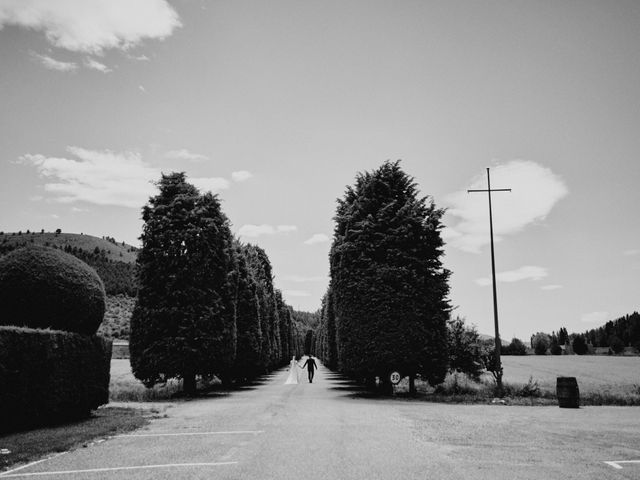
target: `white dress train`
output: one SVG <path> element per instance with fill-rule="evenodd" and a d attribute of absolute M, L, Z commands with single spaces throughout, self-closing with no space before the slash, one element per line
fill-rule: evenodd
<path fill-rule="evenodd" d="M 291 361 L 290 363 L 289 370 L 289 374 L 287 379 L 285 383 L 285 385 L 292 384 L 298 384 L 299 382 L 299 372 L 300 368 L 294 357 Z"/>

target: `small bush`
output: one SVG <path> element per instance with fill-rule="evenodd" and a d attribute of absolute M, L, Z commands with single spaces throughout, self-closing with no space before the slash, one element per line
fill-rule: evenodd
<path fill-rule="evenodd" d="M 516 391 L 516 396 L 523 397 L 539 397 L 541 392 L 537 381 L 530 376 L 527 384 L 523 385 L 520 389 Z"/>
<path fill-rule="evenodd" d="M 556 343 L 555 343 L 551 345 L 550 349 L 550 353 L 553 355 L 561 355 L 562 353 L 562 348 Z"/>
<path fill-rule="evenodd" d="M 551 343 L 551 340 L 548 334 L 539 332 L 532 337 L 531 343 L 533 348 L 536 355 L 545 355 Z"/>
<path fill-rule="evenodd" d="M 502 349 L 502 355 L 526 355 L 527 351 L 526 345 L 518 338 L 515 337 L 511 340 L 510 344 Z"/>
<path fill-rule="evenodd" d="M 100 405 L 108 403 L 108 393 L 110 374 L 111 342 L 100 337 L 83 335 L 77 333 L 8 327 L 0 327 L 0 413 L 0 431 L 8 431 L 83 417 Z"/>
<path fill-rule="evenodd" d="M 577 355 L 582 355 L 588 352 L 588 348 L 584 338 L 582 335 L 577 335 L 574 339 L 572 344 L 573 350 Z"/>
<path fill-rule="evenodd" d="M 613 353 L 618 354 L 623 352 L 625 347 L 625 346 L 622 340 L 617 336 L 616 335 L 612 335 L 609 340 L 609 346 Z"/>
<path fill-rule="evenodd" d="M 0 325 L 10 325 L 44 329 L 48 328 L 94 335 L 103 319 L 105 308 L 105 292 L 103 283 L 94 270 L 86 264 L 73 256 L 56 249 L 39 246 L 28 246 L 14 251 L 0 258 Z"/>

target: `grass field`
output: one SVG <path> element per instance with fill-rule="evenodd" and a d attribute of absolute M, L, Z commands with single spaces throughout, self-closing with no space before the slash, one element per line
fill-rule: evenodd
<path fill-rule="evenodd" d="M 502 356 L 504 372 L 503 380 L 507 383 L 527 383 L 530 376 L 537 381 L 540 388 L 544 390 L 555 391 L 557 377 L 563 376 L 576 377 L 581 394 L 587 395 L 598 394 L 627 395 L 640 395 L 640 356 L 631 357 L 627 356 L 579 356 L 575 355 L 559 356 L 533 356 Z"/>

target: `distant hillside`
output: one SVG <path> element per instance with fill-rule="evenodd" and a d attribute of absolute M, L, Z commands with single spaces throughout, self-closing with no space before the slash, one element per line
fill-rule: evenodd
<path fill-rule="evenodd" d="M 489 342 L 495 342 L 495 337 L 493 336 L 488 335 L 484 334 L 480 334 L 479 333 L 478 338 L 481 342 L 491 343 Z M 503 346 L 507 346 L 510 344 L 510 340 L 507 340 L 501 336 L 500 341 L 501 339 L 501 345 Z"/>
<path fill-rule="evenodd" d="M 137 255 L 137 248 L 122 242 L 118 242 L 114 239 L 110 237 L 101 238 L 84 234 L 45 232 L 16 232 L 10 233 L 0 232 L 0 254 L 6 253 L 14 249 L 28 244 L 49 246 L 66 250 L 74 248 L 89 252 L 101 252 L 109 260 L 117 261 L 127 263 L 135 263 Z"/>
<path fill-rule="evenodd" d="M 100 238 L 91 235 L 42 232 L 35 233 L 19 232 L 15 233 L 0 233 L 0 255 L 28 245 L 41 245 L 59 249 L 75 256 L 93 267 L 104 282 L 107 295 L 116 295 L 121 294 L 129 296 L 136 296 L 135 262 L 137 254 L 137 249 L 122 242 L 118 243 L 112 237 Z"/>

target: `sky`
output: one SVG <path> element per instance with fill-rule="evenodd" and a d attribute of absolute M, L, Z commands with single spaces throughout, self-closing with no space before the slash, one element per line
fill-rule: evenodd
<path fill-rule="evenodd" d="M 640 197 L 640 1 L 530 1 L 222 0 L 0 0 L 0 231 L 45 229 L 112 237 L 136 245 L 141 231 L 141 211 L 162 172 L 183 171 L 200 190 L 218 193 L 236 236 L 265 248 L 273 265 L 276 285 L 293 308 L 315 312 L 328 285 L 328 259 L 337 200 L 360 172 L 375 170 L 386 160 L 399 161 L 423 194 L 448 211 L 444 217 L 445 266 L 452 271 L 450 298 L 454 311 L 485 334 L 494 334 L 487 194 L 466 191 L 486 188 L 489 167 L 492 188 L 512 188 L 492 195 L 500 334 L 505 339 L 565 328 L 578 333 L 640 308 L 640 227 L 637 213 Z"/>

